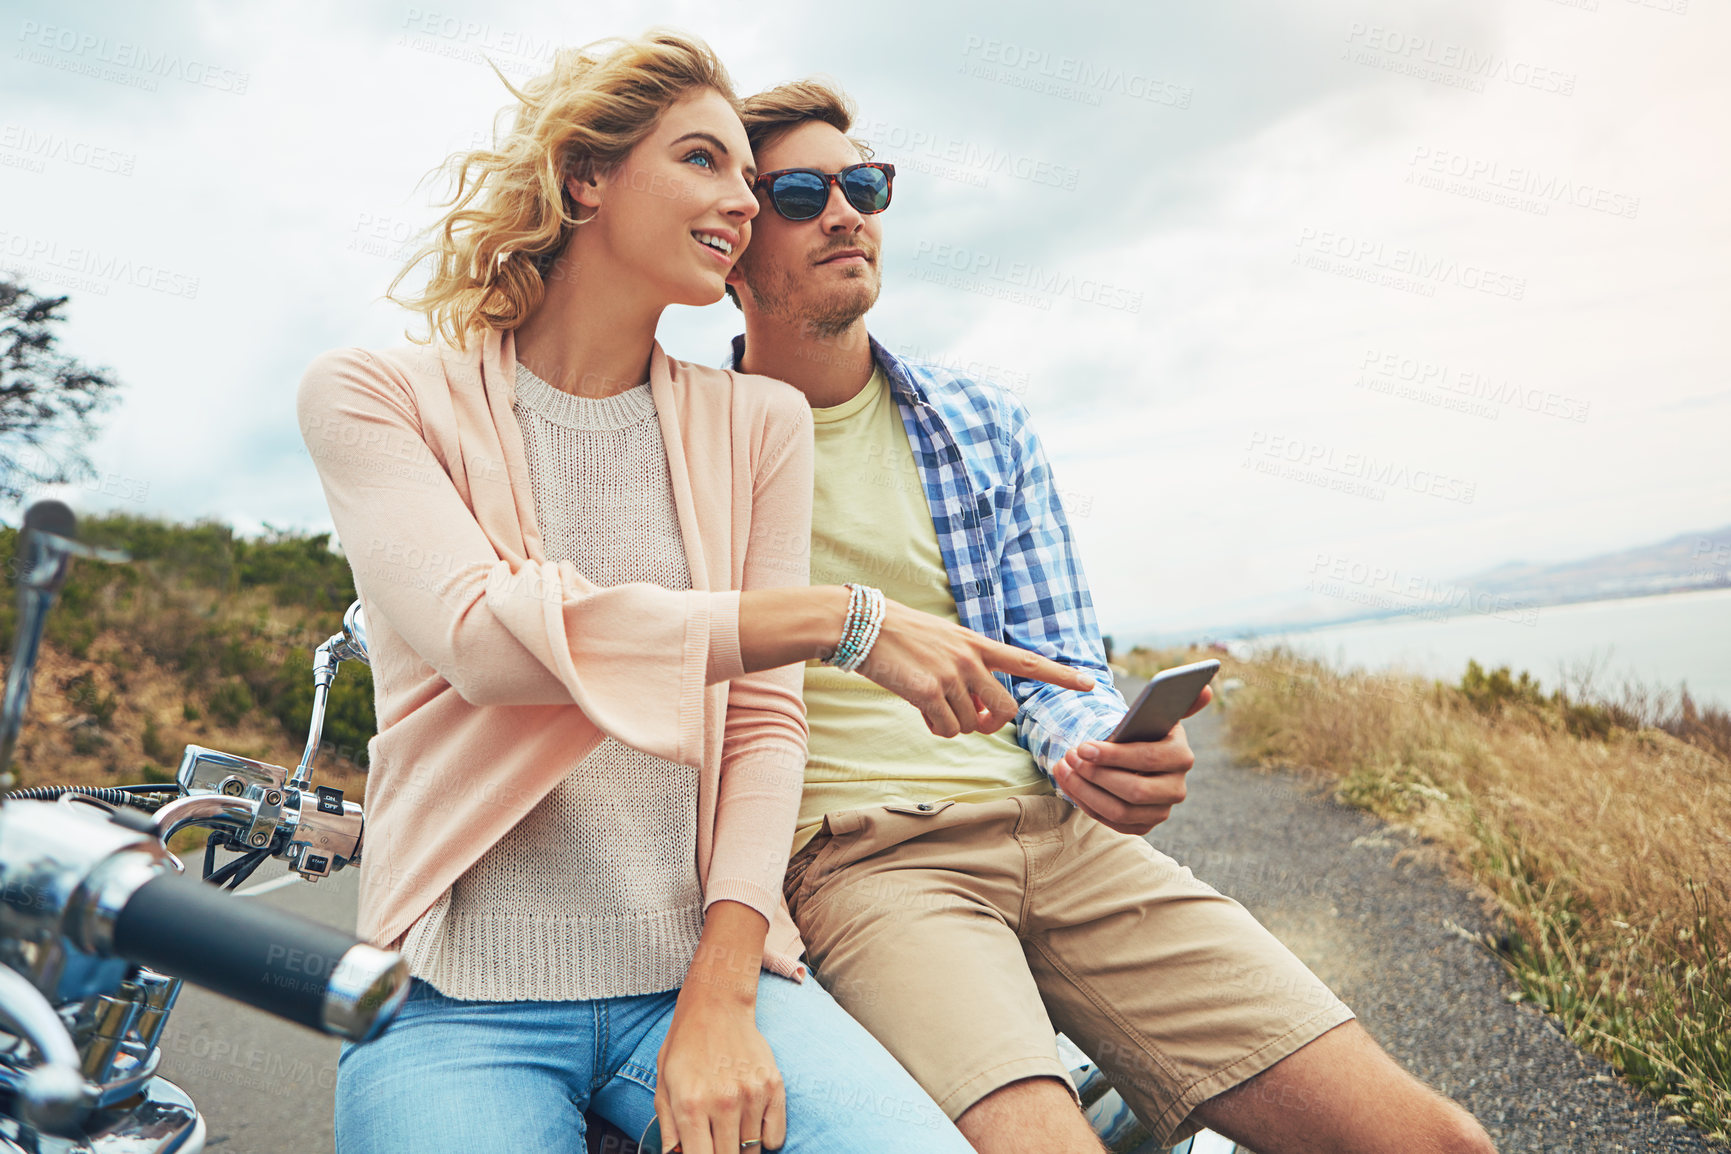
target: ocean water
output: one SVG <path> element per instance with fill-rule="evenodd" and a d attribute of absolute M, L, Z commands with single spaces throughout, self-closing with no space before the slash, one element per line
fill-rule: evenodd
<path fill-rule="evenodd" d="M 1563 671 L 1592 666 L 1599 688 L 1612 691 L 1631 681 L 1671 689 L 1685 682 L 1695 700 L 1731 709 L 1731 588 L 1707 591 L 1458 616 L 1440 620 L 1395 620 L 1257 637 L 1253 647 L 1282 643 L 1343 668 L 1400 668 L 1456 682 L 1472 658 L 1488 669 L 1501 665 L 1532 673 L 1548 691 L 1561 685 Z"/>

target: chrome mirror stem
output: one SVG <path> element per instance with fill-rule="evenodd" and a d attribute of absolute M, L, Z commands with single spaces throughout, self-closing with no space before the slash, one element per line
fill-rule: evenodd
<path fill-rule="evenodd" d="M 360 600 L 355 600 L 345 611 L 342 630 L 317 647 L 313 661 L 314 693 L 307 741 L 301 759 L 287 783 L 287 788 L 304 791 L 310 787 L 311 767 L 320 745 L 327 703 L 329 687 L 334 680 L 341 661 L 346 659 L 369 663 L 366 641 L 365 623 Z"/>
<path fill-rule="evenodd" d="M 307 741 L 300 761 L 291 775 L 287 785 L 288 789 L 304 791 L 310 788 L 311 767 L 321 741 L 329 688 L 335 677 L 340 661 L 334 650 L 344 639 L 338 633 L 315 649 L 313 664 L 314 689 Z"/>

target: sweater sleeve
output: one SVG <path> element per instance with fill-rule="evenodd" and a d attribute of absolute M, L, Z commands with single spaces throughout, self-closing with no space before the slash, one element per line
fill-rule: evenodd
<path fill-rule="evenodd" d="M 360 349 L 327 352 L 308 367 L 296 398 L 300 428 L 321 478 L 333 523 L 370 611 L 382 614 L 415 652 L 466 701 L 477 706 L 576 704 L 601 731 L 632 747 L 685 764 L 699 765 L 702 757 L 702 697 L 711 664 L 711 637 L 730 614 L 737 620 L 737 594 L 671 590 L 648 582 L 598 587 L 570 564 L 502 558 L 426 441 L 411 389 L 398 371 Z M 509 484 L 508 477 L 472 477 L 474 485 Z"/>
<path fill-rule="evenodd" d="M 803 786 L 808 734 L 803 699 L 803 663 L 736 677 L 729 685 L 712 857 L 707 878 L 705 904 L 728 898 L 748 905 L 773 922 L 777 910 Z M 813 464 L 812 417 L 804 399 L 794 394 L 789 405 L 776 407 L 779 444 L 765 456 L 755 478 L 750 530 L 742 584 L 745 589 L 808 586 Z"/>

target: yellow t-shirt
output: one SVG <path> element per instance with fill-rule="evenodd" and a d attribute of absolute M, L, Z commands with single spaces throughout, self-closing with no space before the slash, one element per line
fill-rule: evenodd
<path fill-rule="evenodd" d="M 896 802 L 980 801 L 1026 793 L 1053 793 L 1051 784 L 1016 738 L 1013 723 L 991 734 L 973 733 L 947 739 L 931 734 L 917 708 L 872 682 L 814 661 L 806 665 L 804 684 L 810 739 L 804 789 L 793 846 L 795 853 L 819 830 L 825 813 Z M 838 406 L 814 409 L 816 458 L 811 563 L 812 584 L 860 583 L 877 587 L 889 598 L 952 621 L 959 620 L 932 520 L 906 430 L 881 367 L 858 395 Z"/>

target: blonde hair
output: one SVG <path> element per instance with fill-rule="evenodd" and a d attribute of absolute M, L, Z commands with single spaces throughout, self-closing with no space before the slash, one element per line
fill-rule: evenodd
<path fill-rule="evenodd" d="M 499 75 L 518 102 L 513 127 L 494 146 L 451 155 L 434 173 L 447 172 L 451 181 L 450 208 L 428 231 L 429 238 L 392 282 L 386 297 L 426 317 L 429 331 L 419 344 L 439 337 L 460 349 L 480 329 L 510 330 L 526 320 L 543 298 L 545 277 L 575 229 L 590 217 L 577 217 L 565 183 L 613 171 L 653 129 L 667 108 L 689 93 L 711 88 L 740 110 L 729 76 L 712 50 L 700 39 L 669 31 L 654 31 L 635 39 L 616 38 L 556 53 L 552 70 L 518 88 Z M 430 258 L 433 272 L 421 293 L 399 297 L 398 287 L 414 268 Z"/>

